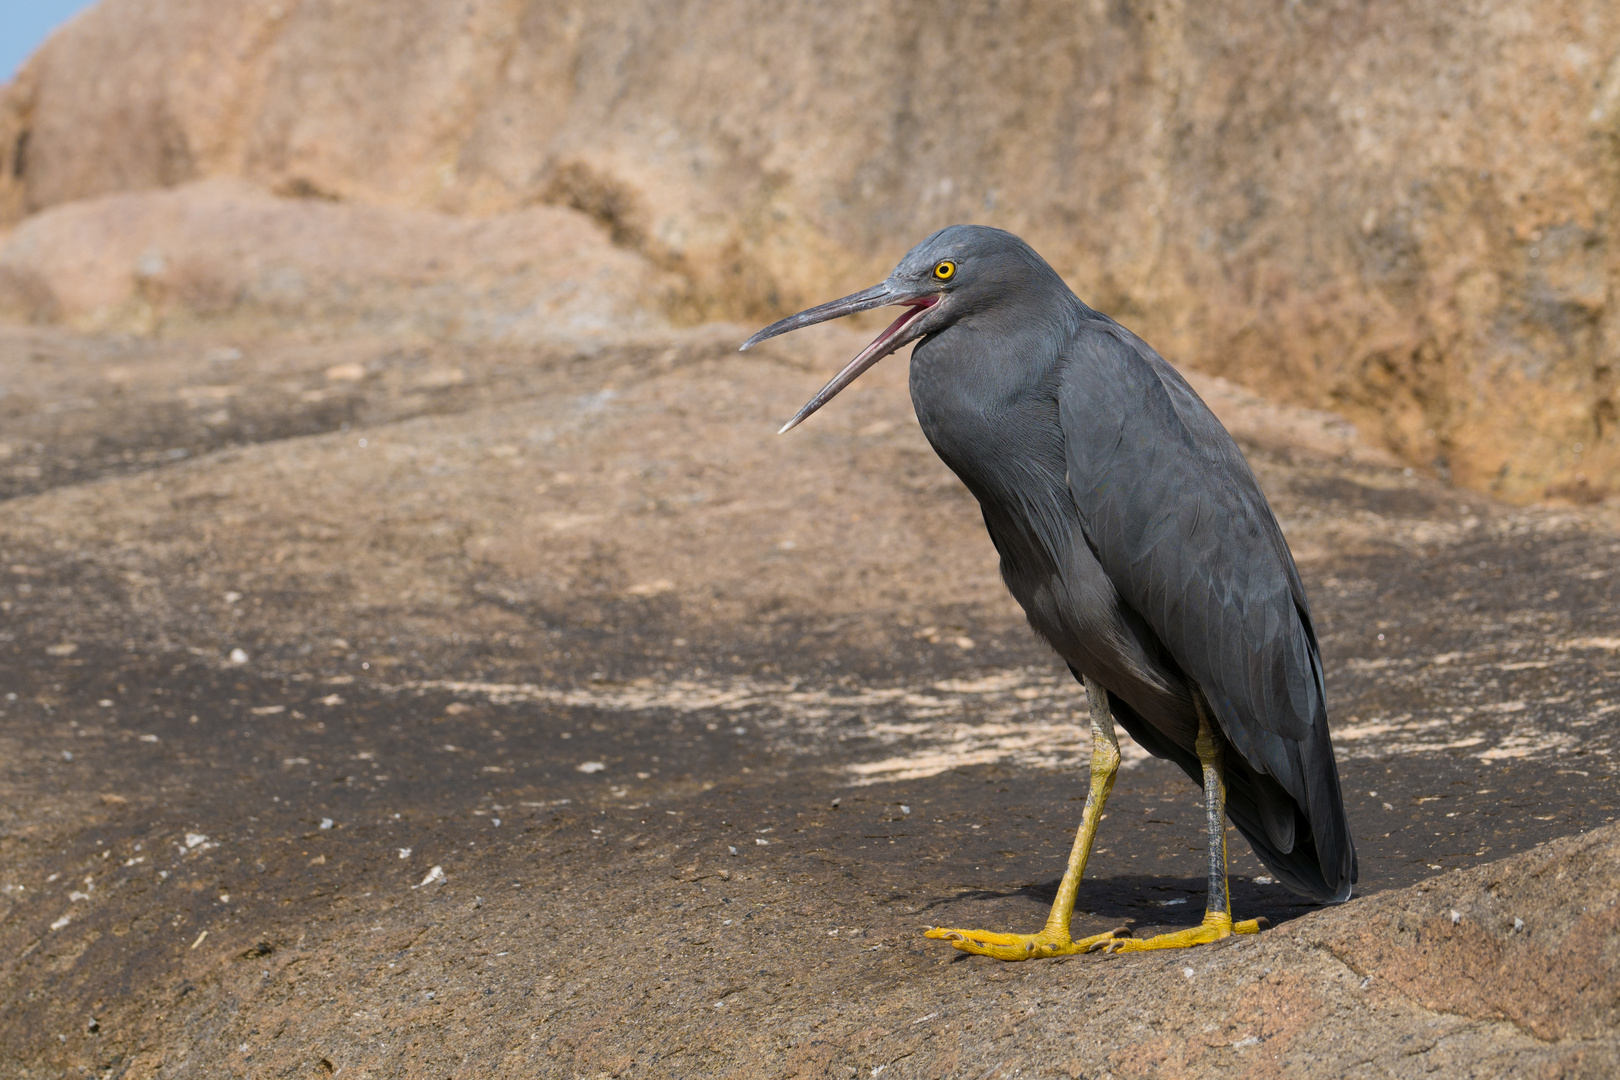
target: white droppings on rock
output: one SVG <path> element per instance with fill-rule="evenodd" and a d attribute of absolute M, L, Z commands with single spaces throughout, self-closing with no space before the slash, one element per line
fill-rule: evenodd
<path fill-rule="evenodd" d="M 71 922 L 71 915 L 65 914 L 50 924 L 50 930 L 55 931 L 63 928 Z"/>
<path fill-rule="evenodd" d="M 195 848 L 209 840 L 208 836 L 204 834 L 192 832 L 185 833 L 185 844 L 188 849 Z"/>
<path fill-rule="evenodd" d="M 154 734 L 143 734 L 139 737 L 139 741 L 150 743 L 156 743 L 160 741 L 159 737 Z"/>
<path fill-rule="evenodd" d="M 319 827 L 322 830 L 331 830 L 334 826 L 334 820 L 328 817 L 323 817 L 320 822 Z"/>
<path fill-rule="evenodd" d="M 587 761 L 576 766 L 577 771 L 588 774 L 592 774 L 604 771 L 606 767 L 604 763 L 597 761 Z"/>
<path fill-rule="evenodd" d="M 236 665 L 241 665 L 249 662 L 249 656 L 241 647 L 236 647 L 231 650 L 228 657 L 230 663 Z"/>
<path fill-rule="evenodd" d="M 398 857 L 402 860 L 409 859 L 414 849 L 407 847 L 397 848 Z"/>
<path fill-rule="evenodd" d="M 414 889 L 420 888 L 436 882 L 442 882 L 446 880 L 446 875 L 441 866 L 435 865 L 430 870 L 421 882 L 417 885 L 412 887 Z"/>
<path fill-rule="evenodd" d="M 1185 978 L 1190 979 L 1194 978 L 1196 974 L 1195 970 L 1191 967 L 1186 967 L 1181 971 Z"/>
<path fill-rule="evenodd" d="M 770 841 L 763 838 L 756 837 L 755 840 L 756 845 L 761 846 L 769 846 Z"/>
<path fill-rule="evenodd" d="M 1462 917 L 1461 913 L 1454 909 L 1449 912 L 1451 924 L 1455 925 L 1460 924 Z"/>

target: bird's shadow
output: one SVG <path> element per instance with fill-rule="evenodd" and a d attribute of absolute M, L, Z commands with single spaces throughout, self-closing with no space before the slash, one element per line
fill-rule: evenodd
<path fill-rule="evenodd" d="M 1202 878 L 1141 875 L 1090 878 L 1082 883 L 1076 902 L 1076 919 L 1087 917 L 1129 926 L 1152 927 L 1191 924 L 1202 918 L 1206 900 L 1207 882 Z M 1291 894 L 1277 884 L 1260 883 L 1244 876 L 1229 879 L 1232 912 L 1237 920 L 1264 916 L 1274 927 L 1323 906 L 1316 901 Z M 1032 908 L 1047 909 L 1054 902 L 1061 878 L 1006 890 L 964 889 L 947 896 L 933 897 L 912 911 L 912 915 L 946 909 L 964 903 L 1014 899 L 1028 899 Z"/>

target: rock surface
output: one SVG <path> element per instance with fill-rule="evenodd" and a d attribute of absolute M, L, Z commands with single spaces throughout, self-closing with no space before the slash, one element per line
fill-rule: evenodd
<path fill-rule="evenodd" d="M 120 194 L 70 203 L 39 213 L 20 224 L 0 253 L 0 312 L 29 321 L 58 321 L 80 329 L 172 334 L 203 326 L 215 332 L 230 327 L 309 334 L 359 333 L 445 341 L 526 342 L 611 337 L 620 341 L 665 324 L 657 311 L 675 283 L 636 254 L 616 249 L 584 215 L 558 207 L 533 207 L 477 220 L 428 211 L 278 198 L 239 181 L 206 180 L 159 193 Z"/>
<path fill-rule="evenodd" d="M 1271 1076 L 1610 1077 L 1620 1070 L 1619 502 L 1599 498 L 1612 481 L 1620 16 L 1589 3 L 1316 6 L 856 7 L 536 2 L 104 0 L 51 40 L 0 97 L 0 462 L 0 1076 Z M 1232 845 L 1234 906 L 1273 921 L 1267 934 L 1184 953 L 1000 966 L 921 939 L 925 924 L 1034 927 L 1050 902 L 1083 795 L 1085 696 L 1031 636 L 1002 586 L 973 501 L 930 452 L 909 410 L 903 356 L 883 363 L 788 439 L 773 432 L 867 337 L 829 325 L 738 355 L 747 326 L 704 319 L 767 314 L 868 282 L 923 231 L 965 217 L 1027 233 L 1084 293 L 1164 347 L 1241 442 L 1277 511 L 1313 599 L 1361 880 L 1356 900 L 1326 911 L 1282 893 L 1240 841 Z M 1129 743 L 1075 926 L 1149 933 L 1193 922 L 1203 901 L 1199 807 L 1185 777 Z M 1518 508 L 1425 471 L 1518 499 L 1553 494 L 1566 504 Z"/>
<path fill-rule="evenodd" d="M 1609 1076 L 1616 1068 L 1617 704 L 1616 523 L 1601 510 L 1517 510 L 1407 474 L 1331 417 L 1275 405 L 1212 378 L 1198 384 L 1243 442 L 1282 518 L 1316 606 L 1364 895 L 1326 912 L 1282 894 L 1239 842 L 1233 845 L 1234 904 L 1275 924 L 1264 936 L 1182 954 L 1008 966 L 961 957 L 919 935 L 930 922 L 1014 928 L 1039 924 L 1073 832 L 1087 750 L 1083 695 L 1020 624 L 971 501 L 927 449 L 908 412 L 903 363 L 888 361 L 788 439 L 773 430 L 864 338 L 835 326 L 737 355 L 739 327 L 547 345 L 415 344 L 396 338 L 166 340 L 0 329 L 0 988 L 0 1074 L 11 1076 L 521 1075 L 1080 1076 Z M 1130 746 L 1075 926 L 1146 933 L 1194 921 L 1203 901 L 1197 796 L 1183 776 Z"/>
<path fill-rule="evenodd" d="M 866 283 L 930 230 L 959 219 L 1001 224 L 1028 236 L 1093 304 L 1133 324 L 1172 358 L 1299 404 L 1336 409 L 1417 467 L 1510 498 L 1600 499 L 1616 483 L 1619 328 L 1615 305 L 1620 144 L 1620 13 L 1594 0 L 1433 5 L 1396 0 L 1257 8 L 1250 4 L 1033 5 L 774 5 L 768 19 L 741 1 L 587 4 L 497 1 L 105 0 L 49 41 L 0 100 L 0 212 L 9 222 L 61 203 L 224 176 L 244 178 L 280 193 L 472 215 L 514 212 L 538 199 L 592 214 L 618 243 L 679 274 L 684 286 L 659 298 L 682 321 L 725 315 L 756 319 Z"/>

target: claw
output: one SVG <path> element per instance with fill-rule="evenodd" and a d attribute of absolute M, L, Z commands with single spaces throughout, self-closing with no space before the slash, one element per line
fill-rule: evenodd
<path fill-rule="evenodd" d="M 1121 926 L 1107 932 L 1107 937 L 1101 940 L 1096 940 L 1087 948 L 1087 952 L 1101 951 L 1112 952 L 1114 948 L 1114 942 L 1124 939 L 1129 939 L 1133 937 L 1133 932 L 1129 926 Z"/>

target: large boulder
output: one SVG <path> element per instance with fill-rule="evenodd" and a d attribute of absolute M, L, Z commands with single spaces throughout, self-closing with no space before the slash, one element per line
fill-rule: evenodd
<path fill-rule="evenodd" d="M 480 219 L 425 210 L 278 197 L 238 180 L 210 179 L 167 190 L 111 194 L 52 207 L 23 221 L 0 250 L 0 313 L 91 330 L 172 332 L 198 326 L 246 331 L 334 330 L 458 341 L 519 343 L 626 337 L 665 325 L 660 313 L 677 282 L 641 256 L 614 246 L 588 217 L 563 207 L 535 206 Z"/>
<path fill-rule="evenodd" d="M 563 203 L 597 217 L 616 242 L 684 275 L 666 310 L 677 318 L 763 317 L 868 281 L 932 228 L 967 219 L 1007 226 L 1029 237 L 1090 301 L 1134 324 L 1174 358 L 1301 404 L 1342 410 L 1412 463 L 1509 497 L 1600 497 L 1618 469 L 1615 193 L 1620 192 L 1620 8 L 1594 0 L 1433 5 L 1404 0 L 1286 5 L 854 4 L 623 0 L 602 4 L 492 0 L 105 0 L 52 39 L 19 75 L 0 104 L 0 215 L 10 222 L 62 202 L 215 176 L 243 177 L 280 192 L 462 214 L 506 213 L 537 201 Z"/>

